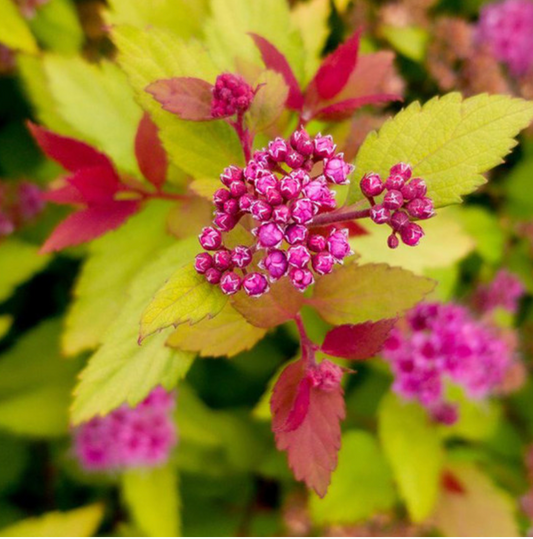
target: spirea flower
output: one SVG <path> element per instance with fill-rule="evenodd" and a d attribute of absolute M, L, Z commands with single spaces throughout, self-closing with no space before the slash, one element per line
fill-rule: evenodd
<path fill-rule="evenodd" d="M 491 282 L 485 285 L 480 285 L 474 294 L 473 302 L 478 310 L 484 313 L 492 311 L 498 308 L 502 308 L 514 314 L 517 312 L 520 299 L 525 294 L 525 287 L 518 277 L 512 273 L 506 270 L 500 270 Z"/>
<path fill-rule="evenodd" d="M 238 113 L 241 114 L 247 111 L 254 99 L 254 91 L 250 85 L 240 76 L 229 73 L 225 73 L 217 77 L 213 90 L 213 96 L 211 112 L 213 117 L 216 118 L 231 116 Z"/>
<path fill-rule="evenodd" d="M 258 297 L 269 290 L 269 283 L 287 277 L 296 289 L 303 292 L 315 281 L 315 276 L 331 273 L 335 264 L 340 264 L 351 253 L 346 230 L 330 229 L 327 233 L 319 234 L 310 232 L 315 216 L 336 209 L 335 192 L 330 188 L 334 185 L 347 184 L 354 167 L 344 161 L 343 155 L 335 153 L 336 148 L 331 137 L 319 135 L 312 137 L 303 129 L 299 129 L 287 140 L 277 137 L 265 149 L 257 151 L 244 169 L 233 166 L 227 168 L 219 178 L 224 187 L 215 192 L 213 199 L 216 210 L 213 226 L 204 228 L 199 237 L 200 244 L 207 252 L 198 254 L 194 268 L 212 284 L 218 285 L 225 294 L 232 295 L 242 290 L 251 297 Z M 251 230 L 256 242 L 250 246 L 239 245 L 229 250 L 225 244 L 225 234 L 233 229 L 246 215 L 253 224 Z M 248 267 L 255 255 L 258 271 L 250 272 Z M 224 258 L 224 265 L 217 264 L 217 257 Z"/>
<path fill-rule="evenodd" d="M 513 75 L 521 76 L 530 71 L 533 66 L 533 0 L 505 0 L 501 2 L 494 2 L 483 7 L 477 29 L 477 39 L 478 43 L 487 45 L 495 58 L 505 64 Z"/>
<path fill-rule="evenodd" d="M 399 163 L 390 168 L 388 177 L 384 182 L 378 174 L 371 172 L 364 175 L 360 182 L 361 191 L 371 204 L 370 217 L 377 225 L 387 224 L 393 230 L 388 239 L 388 246 L 392 249 L 398 248 L 399 243 L 398 234 L 403 243 L 409 246 L 417 246 L 424 235 L 423 228 L 412 220 L 427 220 L 435 215 L 433 201 L 427 195 L 427 186 L 422 178 L 412 178 L 412 169 L 410 165 L 405 163 Z M 381 203 L 374 199 L 383 194 Z"/>
<path fill-rule="evenodd" d="M 513 363 L 513 353 L 508 343 L 498 335 L 495 329 L 475 319 L 467 308 L 455 304 L 423 303 L 410 312 L 406 318 L 404 327 L 395 327 L 384 346 L 383 357 L 390 363 L 395 379 L 392 390 L 407 400 L 417 400 L 430 411 L 436 420 L 446 423 L 453 423 L 457 415 L 445 397 L 445 383 L 449 381 L 461 386 L 471 399 L 485 398 L 501 384 L 508 369 Z"/>
<path fill-rule="evenodd" d="M 177 440 L 176 429 L 171 416 L 175 403 L 175 395 L 158 386 L 152 391 L 147 398 L 133 409 L 125 404 L 103 417 L 95 417 L 76 428 L 73 434 L 75 453 L 82 467 L 88 471 L 113 471 L 135 467 L 153 467 L 165 462 Z"/>
<path fill-rule="evenodd" d="M 0 182 L 0 237 L 8 235 L 32 221 L 43 209 L 45 203 L 43 197 L 43 193 L 37 185 L 23 181 L 24 182 L 9 184 Z"/>

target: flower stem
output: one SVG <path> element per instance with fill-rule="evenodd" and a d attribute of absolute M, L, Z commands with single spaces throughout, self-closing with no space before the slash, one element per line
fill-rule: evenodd
<path fill-rule="evenodd" d="M 314 218 L 311 224 L 315 226 L 319 226 L 332 224 L 366 218 L 370 217 L 370 209 L 356 210 L 352 210 L 321 214 Z"/>
<path fill-rule="evenodd" d="M 301 316 L 299 313 L 294 316 L 294 320 L 297 326 L 299 332 L 301 349 L 302 353 L 302 357 L 310 364 L 316 364 L 315 355 L 315 351 L 319 348 L 316 344 L 312 342 L 307 333 Z"/>
<path fill-rule="evenodd" d="M 230 121 L 228 122 L 234 129 L 238 137 L 241 144 L 246 162 L 248 162 L 251 158 L 251 153 L 253 142 L 253 138 L 248 130 L 244 125 L 244 113 L 238 113 L 236 122 Z"/>

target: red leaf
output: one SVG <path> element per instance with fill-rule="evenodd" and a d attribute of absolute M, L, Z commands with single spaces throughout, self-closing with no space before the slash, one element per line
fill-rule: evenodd
<path fill-rule="evenodd" d="M 354 98 L 329 105 L 317 111 L 312 114 L 312 119 L 324 121 L 341 121 L 350 117 L 351 117 L 356 110 L 366 105 L 386 103 L 392 101 L 401 101 L 403 100 L 401 96 L 393 94 L 377 94 Z"/>
<path fill-rule="evenodd" d="M 165 183 L 168 166 L 168 162 L 167 155 L 162 145 L 158 135 L 158 128 L 146 112 L 140 121 L 136 135 L 135 142 L 135 153 L 140 170 L 145 178 L 158 189 Z"/>
<path fill-rule="evenodd" d="M 117 228 L 139 209 L 139 201 L 112 201 L 102 205 L 94 206 L 78 211 L 68 217 L 56 227 L 41 249 L 42 254 L 61 250 L 67 247 L 75 246 L 94 239 L 109 231 Z"/>
<path fill-rule="evenodd" d="M 37 143 L 45 154 L 60 164 L 69 171 L 74 172 L 86 167 L 102 166 L 113 169 L 113 165 L 108 157 L 87 144 L 69 137 L 65 137 L 54 133 L 38 125 L 28 122 L 28 126 L 30 131 Z"/>
<path fill-rule="evenodd" d="M 335 97 L 344 88 L 357 64 L 361 32 L 357 30 L 346 42 L 341 45 L 331 54 L 324 59 L 313 80 L 310 85 L 309 90 L 311 95 L 316 92 L 321 100 L 329 100 Z"/>
<path fill-rule="evenodd" d="M 84 204 L 84 199 L 82 195 L 79 190 L 69 183 L 67 183 L 60 187 L 54 188 L 50 190 L 43 193 L 43 198 L 49 202 L 53 202 L 57 204 L 69 204 L 73 205 L 80 204 Z"/>
<path fill-rule="evenodd" d="M 120 181 L 118 176 L 114 170 L 107 167 L 91 167 L 79 171 L 67 178 L 67 182 L 79 191 L 85 203 L 89 205 L 94 204 L 99 204 L 112 201 L 114 196 L 119 189 L 120 185 Z"/>
<path fill-rule="evenodd" d="M 456 476 L 452 472 L 445 470 L 442 475 L 441 482 L 443 489 L 451 493 L 462 495 L 466 494 L 466 489 Z"/>
<path fill-rule="evenodd" d="M 177 78 L 159 80 L 149 85 L 146 89 L 162 106 L 166 110 L 179 116 L 181 119 L 193 121 L 205 121 L 214 120 L 211 113 L 212 93 L 212 85 L 206 81 L 201 79 L 190 77 L 175 77 Z"/>
<path fill-rule="evenodd" d="M 297 80 L 286 58 L 276 47 L 263 37 L 253 33 L 250 34 L 261 53 L 264 64 L 269 69 L 279 73 L 283 76 L 289 88 L 289 92 L 287 100 L 287 107 L 297 111 L 302 109 L 304 98 Z"/>
<path fill-rule="evenodd" d="M 318 386 L 313 383 L 313 372 L 320 371 L 322 366 L 331 366 L 340 373 L 340 368 L 325 360 L 318 366 L 308 366 L 306 361 L 303 359 L 288 366 L 281 375 L 274 389 L 271 402 L 276 445 L 279 450 L 287 451 L 289 464 L 297 480 L 303 481 L 321 497 L 325 495 L 330 482 L 332 471 L 337 467 L 337 454 L 341 444 L 341 432 L 340 423 L 345 416 L 345 406 L 339 377 L 334 386 Z"/>
<path fill-rule="evenodd" d="M 326 336 L 323 344 L 321 348 L 324 353 L 337 357 L 353 360 L 364 360 L 372 357 L 380 351 L 390 331 L 396 323 L 396 319 L 388 319 L 375 322 L 366 322 L 361 324 L 351 325 L 343 325 L 333 328 Z"/>

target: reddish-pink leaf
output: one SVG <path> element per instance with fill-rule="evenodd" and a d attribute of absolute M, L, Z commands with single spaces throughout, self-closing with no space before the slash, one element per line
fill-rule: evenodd
<path fill-rule="evenodd" d="M 349 325 L 343 325 L 336 327 L 329 331 L 325 338 L 321 348 L 323 352 L 330 355 L 351 360 L 364 360 L 372 357 L 380 351 L 391 330 L 396 323 L 396 319 L 387 319 L 376 322 L 366 322 L 361 324 Z"/>
<path fill-rule="evenodd" d="M 337 455 L 341 442 L 341 432 L 340 423 L 345 416 L 345 407 L 342 388 L 338 379 L 332 384 L 323 386 L 314 384 L 312 380 L 316 380 L 309 370 L 318 368 L 310 365 L 303 359 L 288 366 L 281 375 L 273 391 L 271 406 L 276 443 L 278 450 L 287 451 L 289 464 L 297 480 L 304 481 L 308 487 L 314 489 L 320 497 L 325 495 L 330 482 L 332 471 L 337 467 Z M 326 363 L 341 373 L 339 368 L 328 362 L 323 362 L 319 367 Z"/>
<path fill-rule="evenodd" d="M 324 59 L 313 80 L 310 85 L 310 94 L 316 92 L 321 100 L 329 100 L 333 98 L 342 91 L 349 79 L 357 63 L 361 32 L 359 31 L 354 34 L 331 54 Z"/>
<path fill-rule="evenodd" d="M 149 85 L 146 89 L 162 106 L 166 110 L 175 114 L 184 120 L 197 121 L 208 121 L 214 119 L 211 113 L 212 93 L 212 85 L 206 81 L 198 78 L 188 77 L 175 77 L 177 78 L 159 80 Z"/>
<path fill-rule="evenodd" d="M 83 196 L 78 189 L 69 183 L 57 187 L 43 193 L 43 198 L 48 201 L 58 204 L 69 204 L 73 205 L 86 203 Z"/>
<path fill-rule="evenodd" d="M 465 495 L 467 491 L 464 486 L 457 477 L 457 476 L 450 471 L 446 470 L 442 473 L 441 480 L 442 488 L 448 492 L 455 494 L 461 495 Z"/>
<path fill-rule="evenodd" d="M 386 103 L 393 101 L 402 101 L 402 97 L 394 94 L 377 94 L 354 98 L 329 105 L 317 111 L 312 114 L 312 119 L 323 121 L 341 121 L 352 116 L 356 110 L 366 105 L 374 105 Z"/>
<path fill-rule="evenodd" d="M 114 196 L 119 189 L 120 185 L 120 181 L 118 176 L 114 170 L 107 167 L 90 167 L 79 171 L 67 178 L 67 182 L 79 191 L 84 202 L 89 205 L 94 204 L 98 204 L 112 201 Z"/>
<path fill-rule="evenodd" d="M 146 112 L 140 121 L 136 135 L 135 144 L 135 153 L 139 168 L 146 179 L 158 189 L 165 183 L 168 166 L 168 162 L 167 155 L 162 145 L 158 135 L 158 128 Z"/>
<path fill-rule="evenodd" d="M 287 100 L 287 107 L 297 111 L 302 109 L 304 98 L 297 80 L 286 58 L 276 47 L 263 37 L 253 33 L 250 34 L 262 56 L 263 61 L 266 67 L 271 70 L 277 72 L 283 76 L 289 88 L 289 92 Z"/>
<path fill-rule="evenodd" d="M 132 215 L 137 212 L 139 205 L 139 201 L 112 201 L 105 204 L 90 207 L 76 212 L 68 217 L 58 225 L 41 249 L 42 254 L 61 250 L 65 248 L 81 244 L 85 242 L 93 240 L 107 232 L 117 228 L 127 220 Z"/>
<path fill-rule="evenodd" d="M 56 134 L 38 125 L 28 122 L 29 130 L 40 147 L 45 154 L 60 164 L 66 169 L 72 172 L 88 167 L 101 166 L 113 169 L 113 165 L 107 156 L 99 152 L 89 145 L 78 140 Z"/>

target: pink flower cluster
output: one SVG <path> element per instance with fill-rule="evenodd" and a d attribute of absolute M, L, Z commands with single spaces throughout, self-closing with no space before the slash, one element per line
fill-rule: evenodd
<path fill-rule="evenodd" d="M 33 18 L 36 14 L 37 10 L 48 2 L 50 0 L 15 0 L 19 7 L 20 12 L 25 18 L 29 19 Z"/>
<path fill-rule="evenodd" d="M 44 204 L 43 194 L 39 187 L 34 184 L 27 182 L 22 182 L 16 184 L 0 183 L 0 237 L 7 236 L 30 221 L 43 210 Z"/>
<path fill-rule="evenodd" d="M 403 163 L 398 163 L 391 168 L 388 179 L 384 182 L 379 175 L 372 172 L 365 174 L 361 180 L 360 185 L 362 192 L 371 203 L 370 218 L 377 224 L 388 224 L 392 230 L 392 234 L 388 237 L 388 246 L 392 249 L 397 248 L 399 244 L 398 233 L 404 245 L 417 246 L 424 235 L 422 227 L 410 219 L 426 220 L 434 215 L 434 206 L 432 200 L 426 196 L 427 188 L 423 178 L 412 178 L 412 169 L 410 165 Z M 381 203 L 376 203 L 375 198 L 385 193 Z"/>
<path fill-rule="evenodd" d="M 177 439 L 176 428 L 171 416 L 175 405 L 175 395 L 158 386 L 154 389 L 146 399 L 133 409 L 125 404 L 103 417 L 96 417 L 74 429 L 74 451 L 83 468 L 89 471 L 112 471 L 135 467 L 151 467 L 164 463 L 168 458 L 169 454 Z"/>
<path fill-rule="evenodd" d="M 217 77 L 213 90 L 213 96 L 211 113 L 214 118 L 221 118 L 231 116 L 237 113 L 242 114 L 249 108 L 253 100 L 255 92 L 246 82 L 242 77 L 229 73 L 224 73 Z"/>
<path fill-rule="evenodd" d="M 197 255 L 195 265 L 197 272 L 204 275 L 208 282 L 219 286 L 224 293 L 230 295 L 242 289 L 251 297 L 258 297 L 268 291 L 270 283 L 287 275 L 294 286 L 302 292 L 315 282 L 314 274 L 323 275 L 331 273 L 335 264 L 341 263 L 351 252 L 347 239 L 347 231 L 333 228 L 327 235 L 314 233 L 310 228 L 316 215 L 336 209 L 335 192 L 328 186 L 346 184 L 354 167 L 344 161 L 343 155 L 335 153 L 336 146 L 330 136 L 310 137 L 303 128 L 293 133 L 289 140 L 278 138 L 270 142 L 268 149 L 257 151 L 244 169 L 233 166 L 227 168 L 220 177 L 224 187 L 214 193 L 215 214 L 214 226 L 204 228 L 199 237 L 201 246 L 208 251 Z M 257 240 L 252 247 L 240 245 L 230 250 L 224 246 L 224 233 L 231 231 L 245 215 L 254 223 L 252 230 Z M 256 253 L 262 254 L 257 266 L 263 271 L 247 271 Z"/>
<path fill-rule="evenodd" d="M 533 0 L 505 0 L 489 4 L 482 9 L 477 29 L 477 39 L 480 44 L 484 44 L 488 46 L 495 58 L 507 65 L 511 73 L 515 76 L 522 76 L 529 72 L 533 66 Z"/>
<path fill-rule="evenodd" d="M 503 381 L 506 372 L 513 362 L 513 353 L 508 343 L 498 335 L 493 328 L 475 319 L 465 307 L 454 304 L 422 303 L 406 316 L 405 327 L 396 327 L 391 333 L 383 348 L 383 356 L 391 365 L 395 378 L 393 388 L 396 393 L 409 400 L 417 400 L 430 411 L 436 420 L 449 424 L 457 419 L 457 412 L 445 399 L 445 382 L 450 381 L 462 387 L 470 398 L 478 399 L 485 397 L 495 390 Z"/>
<path fill-rule="evenodd" d="M 506 270 L 500 270 L 491 282 L 485 285 L 479 286 L 474 294 L 473 303 L 480 312 L 484 313 L 492 311 L 498 308 L 502 308 L 514 314 L 517 312 L 519 301 L 525 292 L 525 288 L 523 284 L 517 276 Z"/>

